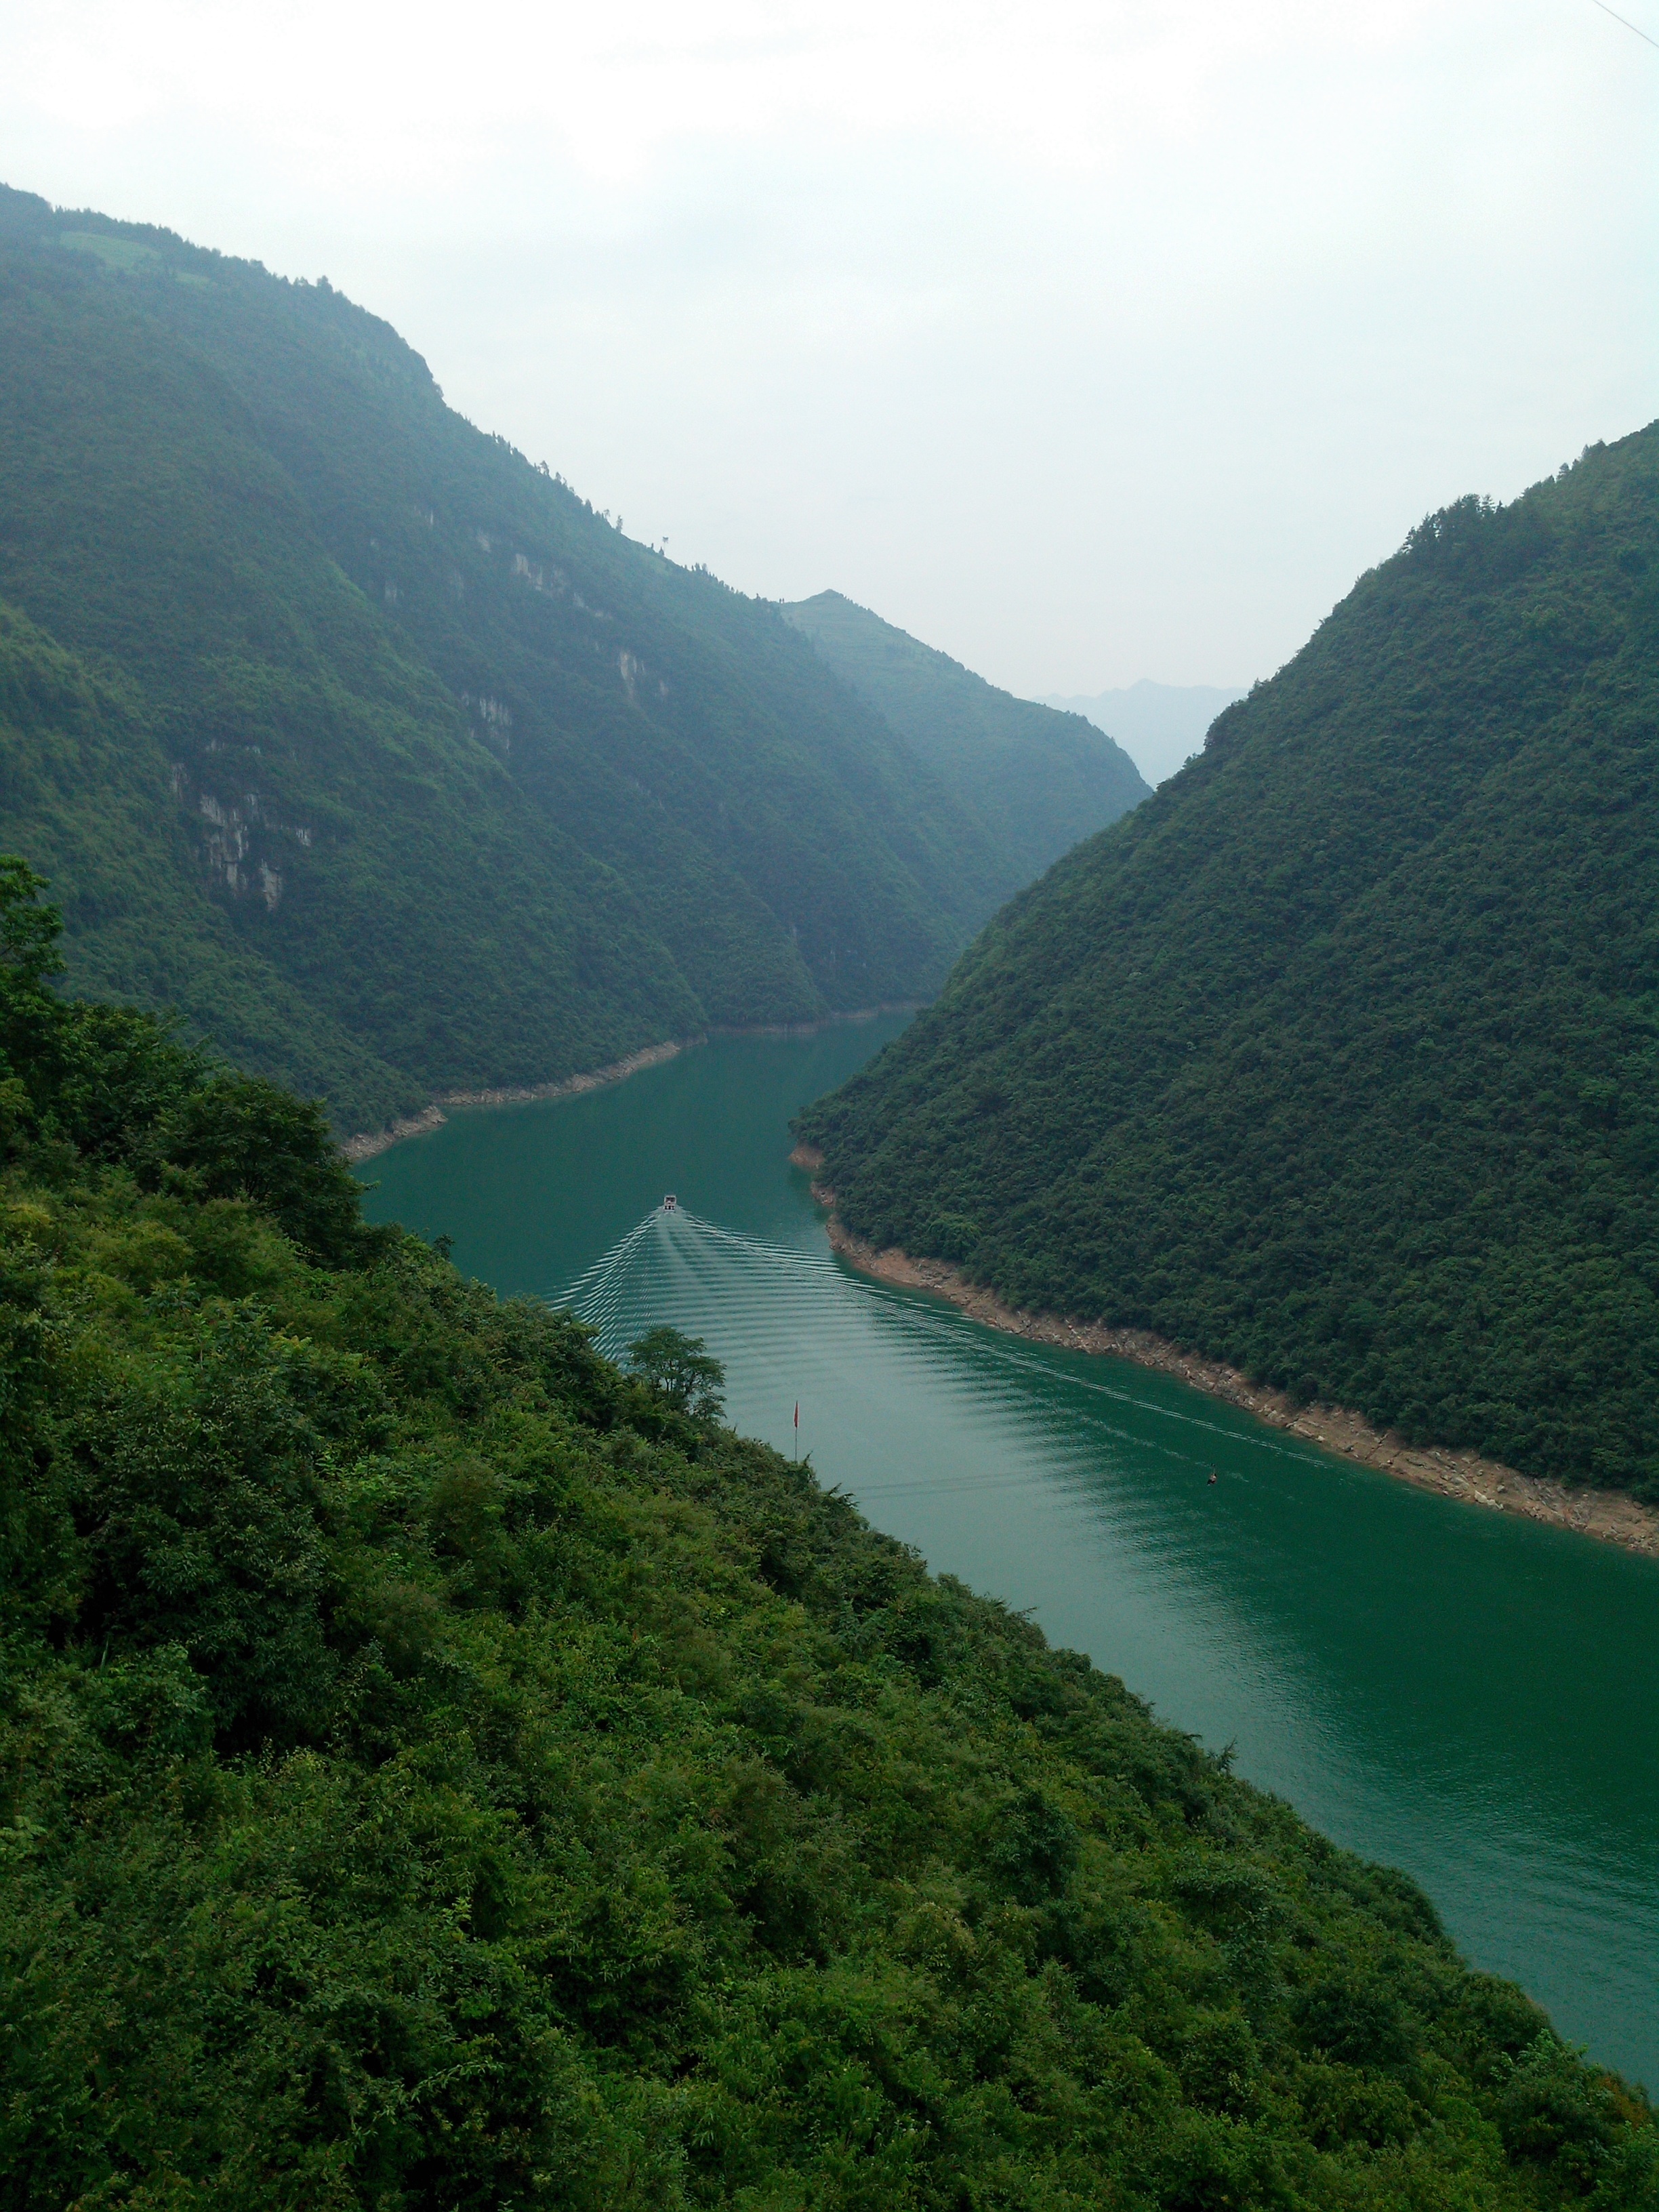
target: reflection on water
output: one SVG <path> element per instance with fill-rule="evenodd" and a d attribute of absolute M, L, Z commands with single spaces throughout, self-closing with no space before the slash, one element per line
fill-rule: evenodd
<path fill-rule="evenodd" d="M 1340 1840 L 1414 1873 L 1476 1962 L 1514 1976 L 1550 2007 L 1563 2031 L 1640 2078 L 1659 2080 L 1659 1569 L 1601 1546 L 1408 1490 L 1127 1363 L 1027 1344 L 974 1325 L 940 1301 L 858 1279 L 830 1256 L 803 1176 L 786 1165 L 788 1115 L 853 1069 L 896 1024 L 803 1039 L 730 1039 L 601 1093 L 456 1121 L 377 1161 L 374 1213 L 455 1236 L 457 1261 L 503 1288 L 572 1301 L 613 1351 L 658 1321 L 703 1335 L 727 1367 L 729 1417 L 788 1452 L 796 1433 L 822 1479 L 854 1493 L 872 1518 L 948 1571 L 1022 1607 L 1212 1745 L 1235 1742 L 1240 1771 L 1284 1795 Z"/>

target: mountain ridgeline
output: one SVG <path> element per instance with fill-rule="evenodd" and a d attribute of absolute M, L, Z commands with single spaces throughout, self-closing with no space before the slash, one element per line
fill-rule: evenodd
<path fill-rule="evenodd" d="M 823 659 L 908 742 L 916 755 L 969 805 L 1001 857 L 1005 896 L 1024 887 L 1079 840 L 1116 820 L 1149 795 L 1150 788 L 1127 753 L 1083 716 L 1018 699 L 835 592 L 781 607 L 785 618 L 810 636 Z"/>
<path fill-rule="evenodd" d="M 951 1261 L 1015 1304 L 1149 1328 L 1307 1399 L 1346 1404 L 1415 1440 L 1474 1447 L 1527 1472 L 1659 1492 L 1659 425 L 1585 455 L 1506 507 L 1468 498 L 1425 520 L 1398 555 L 1364 576 L 1288 666 L 1217 719 L 1201 756 L 1124 822 L 1069 854 L 981 934 L 934 1006 L 866 1073 L 803 1119 L 850 1226 L 870 1239 Z"/>
<path fill-rule="evenodd" d="M 289 283 L 162 233 L 0 193 L 0 837 L 51 878 L 66 918 L 70 983 L 94 994 L 173 1006 L 236 1061 L 326 1097 L 337 1127 L 375 1126 L 440 1090 L 544 1082 L 712 1025 L 795 1021 L 930 993 L 1024 868 L 947 761 L 921 758 L 775 610 L 631 542 L 559 480 L 448 410 L 424 364 L 388 327 L 324 283 Z"/>
<path fill-rule="evenodd" d="M 0 2204 L 33 2207 L 592 2212 L 959 2212 L 959 2207 L 1264 2212 L 1637 2212 L 1659 2185 L 1659 2136 L 1645 2099 L 1565 2049 L 1520 1990 L 1464 1967 L 1413 1883 L 1340 1850 L 1024 1618 L 941 1580 L 799 1468 L 601 1359 L 571 1316 L 497 1300 L 414 1237 L 366 1225 L 318 1107 L 205 1063 L 144 1015 L 64 1000 L 51 986 L 52 926 L 22 868 L 0 866 L 0 1544 L 6 1687 L 0 1711 Z"/>

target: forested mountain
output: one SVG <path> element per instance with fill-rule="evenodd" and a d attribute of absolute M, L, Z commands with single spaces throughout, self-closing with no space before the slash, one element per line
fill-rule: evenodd
<path fill-rule="evenodd" d="M 823 659 L 910 744 L 917 755 L 974 812 L 999 856 L 1005 896 L 1024 886 L 1074 843 L 1117 819 L 1147 795 L 1150 788 L 1121 747 L 1082 717 L 1015 697 L 838 593 L 828 590 L 810 599 L 781 606 L 785 618 L 811 637 Z"/>
<path fill-rule="evenodd" d="M 1023 1619 L 941 1581 L 799 1468 L 610 1366 L 569 1316 L 498 1301 L 413 1238 L 360 1223 L 355 1188 L 315 1107 L 192 1060 L 144 1017 L 64 1000 L 50 988 L 51 929 L 15 863 L 0 862 L 0 2199 L 9 2207 L 606 2212 L 1238 2208 L 1238 2212 L 1636 2212 L 1659 2180 L 1659 2136 L 1644 2100 L 1565 2050 L 1518 1990 L 1465 1969 L 1412 1882 L 1342 1852 Z"/>
<path fill-rule="evenodd" d="M 546 1080 L 706 1024 L 792 1019 L 928 992 L 1010 884 L 1000 836 L 834 675 L 778 611 L 629 541 L 563 483 L 448 410 L 422 362 L 386 325 L 324 284 L 291 283 L 156 232 L 0 192 L 0 602 L 4 604 L 0 835 L 52 878 L 66 914 L 71 983 L 179 1006 L 244 1063 L 326 1094 L 338 1121 L 367 1127 L 439 1088 Z"/>
<path fill-rule="evenodd" d="M 1506 507 L 1468 498 L 1425 520 L 1398 555 L 1364 577 L 1291 664 L 1218 719 L 1201 757 L 1123 822 L 1062 861 L 983 933 L 936 1004 L 869 1071 L 805 1118 L 850 1224 L 870 1237 L 955 1261 L 1014 1302 L 1148 1328 L 1301 1395 L 1346 1404 L 1415 1439 L 1472 1446 L 1528 1471 L 1659 1491 L 1659 425 L 1586 455 Z"/>

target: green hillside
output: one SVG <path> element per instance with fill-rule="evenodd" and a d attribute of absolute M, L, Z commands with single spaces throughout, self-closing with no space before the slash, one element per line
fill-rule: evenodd
<path fill-rule="evenodd" d="M 50 933 L 14 862 L 0 865 L 0 2205 L 203 2212 L 806 2212 L 1083 2211 L 1633 2212 L 1659 2190 L 1659 2134 L 1645 2101 L 1563 2048 L 1519 1990 L 1465 1969 L 1411 1882 L 1338 1850 L 1088 1664 L 920 1563 L 798 1468 L 609 1366 L 571 1317 L 497 1300 L 396 1230 L 368 1230 L 317 1108 L 194 1063 L 145 1018 L 64 1001 L 49 988 Z"/>
<path fill-rule="evenodd" d="M 1005 896 L 1028 884 L 1075 843 L 1115 821 L 1149 795 L 1150 787 L 1121 748 L 1082 716 L 1016 698 L 836 592 L 828 591 L 781 609 L 787 619 L 811 638 L 823 659 L 908 742 L 920 759 L 971 808 L 999 854 Z"/>
<path fill-rule="evenodd" d="M 437 1088 L 547 1080 L 703 1025 L 799 1018 L 928 992 L 1006 888 L 1009 866 L 993 835 L 770 608 L 631 543 L 564 484 L 447 410 L 424 364 L 386 326 L 324 284 L 292 284 L 155 232 L 0 191 L 0 587 L 8 684 L 3 743 L 16 766 L 0 832 L 50 876 L 66 911 L 71 982 L 181 1006 L 243 1062 L 326 1094 L 340 1123 L 376 1123 Z"/>
<path fill-rule="evenodd" d="M 953 1261 L 1014 1301 L 1152 1328 L 1304 1396 L 1346 1404 L 1413 1438 L 1474 1447 L 1526 1470 L 1659 1492 L 1659 426 L 1587 454 L 1505 508 L 1468 498 L 1426 520 L 1396 556 L 1365 575 L 1289 665 L 1218 718 L 1202 756 L 1126 821 L 1063 861 L 982 934 L 936 1005 L 865 1074 L 805 1117 L 849 1223 L 869 1237 Z"/>

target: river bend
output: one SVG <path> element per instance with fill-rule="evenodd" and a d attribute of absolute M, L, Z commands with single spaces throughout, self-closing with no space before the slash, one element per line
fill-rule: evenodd
<path fill-rule="evenodd" d="M 702 1335 L 727 1367 L 729 1418 L 787 1452 L 798 1446 L 879 1526 L 917 1547 L 931 1564 L 1034 1613 L 1053 1641 L 1079 1648 L 1210 1746 L 1235 1745 L 1238 1771 L 1284 1796 L 1337 1840 L 1416 1875 L 1474 1962 L 1519 1980 L 1591 2054 L 1659 2088 L 1659 1562 L 1408 1488 L 1127 1363 L 1030 1345 L 972 1323 L 939 1299 L 866 1281 L 831 1256 L 805 1174 L 787 1165 L 791 1114 L 848 1075 L 903 1024 L 887 1016 L 803 1037 L 728 1037 L 592 1093 L 493 1111 L 463 1113 L 373 1163 L 368 1213 L 453 1238 L 456 1263 L 504 1291 L 574 1301 L 612 1352 L 659 1320 Z"/>

